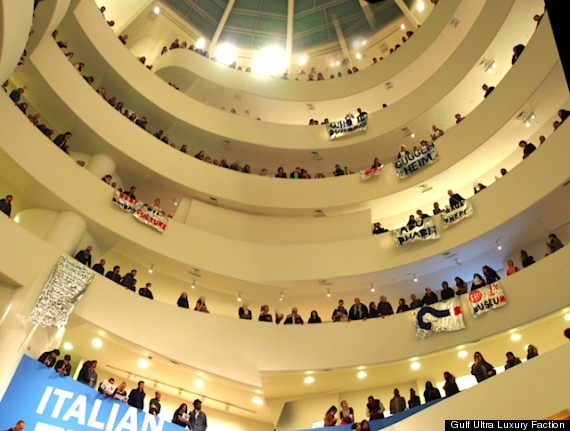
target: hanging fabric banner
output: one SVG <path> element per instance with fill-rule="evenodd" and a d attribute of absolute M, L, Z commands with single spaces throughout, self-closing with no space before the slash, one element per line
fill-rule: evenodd
<path fill-rule="evenodd" d="M 506 305 L 506 298 L 501 285 L 498 281 L 470 292 L 468 297 L 472 316 L 475 318 L 489 311 Z"/>
<path fill-rule="evenodd" d="M 361 115 L 355 118 L 347 118 L 344 120 L 333 122 L 327 124 L 327 130 L 330 140 L 336 139 L 347 134 L 359 131 L 365 131 L 367 127 L 367 114 Z"/>
<path fill-rule="evenodd" d="M 423 224 L 410 228 L 406 226 L 391 231 L 397 246 L 400 247 L 419 240 L 425 241 L 426 240 L 439 239 L 441 235 L 439 234 L 432 217 L 421 220 Z"/>
<path fill-rule="evenodd" d="M 138 202 L 134 199 L 129 196 L 118 190 L 115 190 L 113 200 L 115 204 L 125 211 L 131 213 L 135 211 L 137 207 Z"/>
<path fill-rule="evenodd" d="M 115 190 L 113 197 L 113 202 L 120 208 L 126 212 L 131 213 L 135 219 L 144 224 L 153 228 L 162 233 L 165 231 L 169 221 L 169 217 L 165 215 L 163 211 L 148 206 L 141 201 L 136 200 L 117 190 Z"/>
<path fill-rule="evenodd" d="M 445 229 L 454 224 L 460 221 L 473 215 L 473 207 L 471 201 L 467 199 L 463 201 L 462 205 L 451 208 L 447 208 L 441 212 L 442 226 Z"/>
<path fill-rule="evenodd" d="M 433 143 L 427 143 L 412 151 L 408 152 L 405 156 L 394 161 L 393 163 L 396 170 L 397 177 L 400 179 L 406 178 L 412 175 L 418 171 L 434 163 L 439 160 L 438 153 Z"/>
<path fill-rule="evenodd" d="M 376 166 L 372 168 L 363 170 L 360 171 L 360 175 L 362 180 L 366 180 L 370 178 L 374 175 L 380 175 L 381 171 L 384 166 L 383 164 L 378 165 L 380 166 Z"/>
<path fill-rule="evenodd" d="M 441 301 L 431 305 L 422 307 L 412 311 L 416 327 L 416 335 L 418 339 L 424 339 L 433 332 L 448 332 L 457 331 L 465 328 L 459 297 L 454 297 L 445 301 Z"/>
<path fill-rule="evenodd" d="M 62 255 L 59 259 L 44 287 L 40 295 L 36 304 L 29 317 L 32 322 L 44 327 L 52 327 L 63 328 L 66 324 L 71 313 L 75 305 L 86 291 L 94 276 L 93 271 L 87 266 L 67 255 Z"/>
<path fill-rule="evenodd" d="M 160 212 L 147 207 L 143 205 L 140 205 L 133 214 L 133 215 L 137 220 L 153 228 L 162 233 L 164 232 L 168 224 L 168 218 Z"/>

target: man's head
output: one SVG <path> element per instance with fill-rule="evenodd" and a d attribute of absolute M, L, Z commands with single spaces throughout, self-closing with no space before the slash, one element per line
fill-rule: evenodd
<path fill-rule="evenodd" d="M 68 354 L 67 353 L 64 357 L 64 361 L 65 363 L 69 363 L 71 359 L 71 356 Z"/>
<path fill-rule="evenodd" d="M 97 366 L 97 360 L 93 360 L 92 362 L 91 360 L 91 369 L 95 369 Z"/>
<path fill-rule="evenodd" d="M 416 300 L 416 295 L 412 293 L 410 296 L 410 298 L 412 301 Z"/>
<path fill-rule="evenodd" d="M 116 275 L 117 274 L 120 272 L 120 266 L 117 265 L 113 267 L 113 271 Z"/>
<path fill-rule="evenodd" d="M 68 139 L 70 139 L 72 137 L 72 133 L 68 131 L 68 132 L 65 133 L 65 137 Z"/>
<path fill-rule="evenodd" d="M 393 392 L 395 396 L 399 396 L 400 395 L 399 390 L 398 388 L 395 388 Z"/>
<path fill-rule="evenodd" d="M 22 420 L 19 420 L 13 428 L 14 431 L 20 431 L 24 430 L 25 424 L 26 423 Z"/>
<path fill-rule="evenodd" d="M 147 282 L 145 286 L 148 290 L 149 289 L 152 287 L 152 283 L 148 282 Z"/>
<path fill-rule="evenodd" d="M 361 303 L 361 302 L 360 298 L 356 297 L 354 300 L 355 304 L 357 305 Z"/>
<path fill-rule="evenodd" d="M 131 186 L 130 188 L 130 192 L 132 193 L 136 192 L 136 188 L 135 186 Z"/>
<path fill-rule="evenodd" d="M 104 265 L 103 266 L 106 264 L 106 260 L 105 259 L 101 259 L 100 261 L 100 265 Z"/>
<path fill-rule="evenodd" d="M 339 307 L 343 307 L 344 305 L 344 301 L 343 299 L 339 299 L 338 303 Z"/>
<path fill-rule="evenodd" d="M 298 309 L 297 307 L 293 307 L 292 310 L 292 314 L 295 315 L 298 313 Z"/>
<path fill-rule="evenodd" d="M 137 274 L 137 270 L 136 269 L 132 269 L 134 270 L 131 270 L 131 274 L 134 276 L 138 275 Z"/>
<path fill-rule="evenodd" d="M 195 401 L 194 399 L 193 405 L 196 410 L 201 410 L 201 406 L 202 404 L 201 400 L 197 399 Z"/>
<path fill-rule="evenodd" d="M 161 392 L 156 391 L 158 392 L 155 393 L 155 398 L 158 400 L 162 399 L 161 398 Z"/>
<path fill-rule="evenodd" d="M 115 383 L 115 379 L 112 377 L 108 379 L 109 383 L 113 385 Z"/>
<path fill-rule="evenodd" d="M 428 295 L 432 293 L 431 288 L 427 287 L 426 289 L 425 287 L 425 293 Z"/>
<path fill-rule="evenodd" d="M 5 198 L 6 201 L 10 203 L 11 203 L 13 199 L 13 195 L 7 195 Z"/>
<path fill-rule="evenodd" d="M 515 359 L 514 354 L 510 351 L 506 353 L 506 357 L 508 361 L 511 361 Z"/>
<path fill-rule="evenodd" d="M 140 390 L 144 390 L 144 388 L 145 382 L 143 381 L 139 381 L 137 385 L 137 388 Z"/>
<path fill-rule="evenodd" d="M 91 252 L 93 250 L 93 246 L 92 245 L 88 245 L 86 248 L 86 251 Z"/>
<path fill-rule="evenodd" d="M 527 146 L 527 142 L 525 140 L 521 140 L 518 145 L 519 145 L 520 148 L 525 148 Z"/>
<path fill-rule="evenodd" d="M 59 349 L 55 349 L 51 352 L 51 355 L 53 358 L 57 358 L 58 357 L 60 353 Z"/>

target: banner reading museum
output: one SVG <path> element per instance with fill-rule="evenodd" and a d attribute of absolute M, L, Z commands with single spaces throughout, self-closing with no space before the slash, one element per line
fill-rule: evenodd
<path fill-rule="evenodd" d="M 427 143 L 419 147 L 393 162 L 398 179 L 403 179 L 408 177 L 439 160 L 438 153 L 433 143 Z"/>

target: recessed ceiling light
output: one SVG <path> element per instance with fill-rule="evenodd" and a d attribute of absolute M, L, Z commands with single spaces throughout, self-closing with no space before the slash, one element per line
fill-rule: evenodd
<path fill-rule="evenodd" d="M 421 364 L 422 363 L 415 361 L 410 364 L 410 368 L 413 370 L 419 370 L 417 369 L 421 368 Z"/>
<path fill-rule="evenodd" d="M 570 321 L 570 313 L 566 313 L 564 316 L 565 321 Z"/>
<path fill-rule="evenodd" d="M 69 350 L 67 351 L 73 350 L 73 345 L 69 342 L 64 342 L 63 345 L 63 349 L 65 350 Z"/>
<path fill-rule="evenodd" d="M 355 54 L 355 58 L 358 60 L 361 60 L 362 58 L 362 54 L 358 52 Z"/>
<path fill-rule="evenodd" d="M 103 343 L 101 339 L 99 338 L 93 338 L 91 344 L 92 342 L 92 346 L 97 349 L 101 348 L 103 345 Z"/>
<path fill-rule="evenodd" d="M 198 388 L 202 389 L 205 386 L 203 381 L 199 379 L 195 379 L 193 382 L 193 385 Z"/>
<path fill-rule="evenodd" d="M 307 376 L 306 378 L 305 376 L 304 383 L 307 384 L 311 384 L 315 382 L 315 378 L 311 376 Z"/>
<path fill-rule="evenodd" d="M 159 6 L 154 6 L 153 11 L 154 14 L 156 15 L 160 14 L 160 10 L 161 11 Z"/>
<path fill-rule="evenodd" d="M 140 368 L 145 369 L 149 366 L 149 361 L 147 359 L 141 358 L 139 360 L 138 358 L 137 364 Z"/>
<path fill-rule="evenodd" d="M 521 335 L 517 333 L 513 333 L 510 338 L 511 338 L 512 341 L 519 341 L 522 337 Z"/>
<path fill-rule="evenodd" d="M 364 371 L 359 371 L 357 374 L 357 378 L 362 379 L 367 377 L 369 375 Z"/>
<path fill-rule="evenodd" d="M 405 30 L 406 27 L 404 23 L 403 22 L 400 26 L 401 31 L 402 30 Z"/>
<path fill-rule="evenodd" d="M 462 350 L 458 351 L 458 357 L 461 358 L 466 358 L 468 356 L 468 352 L 465 350 Z"/>
<path fill-rule="evenodd" d="M 263 401 L 261 397 L 257 396 L 253 396 L 251 399 L 252 402 L 257 405 L 263 405 Z"/>

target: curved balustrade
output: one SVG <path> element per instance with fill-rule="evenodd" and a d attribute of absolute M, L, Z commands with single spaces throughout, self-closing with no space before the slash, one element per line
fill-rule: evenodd
<path fill-rule="evenodd" d="M 220 91 L 237 91 L 241 94 L 280 101 L 319 102 L 329 101 L 333 99 L 344 99 L 344 106 L 356 106 L 358 98 L 350 102 L 356 94 L 362 98 L 364 92 L 375 91 L 376 100 L 387 100 L 385 92 L 379 92 L 386 82 L 409 67 L 415 71 L 410 78 L 416 82 L 408 82 L 408 88 L 413 88 L 436 71 L 466 35 L 485 3 L 484 1 L 467 2 L 443 2 L 434 9 L 425 23 L 417 30 L 412 38 L 396 52 L 388 56 L 381 62 L 363 69 L 356 75 L 339 79 L 314 82 L 295 81 L 293 76 L 288 80 L 265 78 L 253 74 L 235 70 L 206 58 L 198 54 L 182 49 L 171 50 L 157 58 L 153 63 L 153 71 L 164 80 L 176 83 L 183 91 L 192 86 L 188 94 L 193 95 L 195 87 L 217 85 Z M 453 17 L 462 23 L 456 27 L 448 25 Z M 389 100 L 396 100 L 403 95 L 392 95 Z M 397 87 L 396 92 L 405 90 Z M 416 70 L 423 70 L 420 75 Z"/>
<path fill-rule="evenodd" d="M 487 234 L 496 235 L 493 231 L 508 222 L 514 237 L 524 231 L 525 224 L 542 213 L 544 204 L 539 203 L 567 180 L 565 163 L 570 153 L 570 148 L 564 144 L 570 130 L 565 124 L 549 138 L 549 142 L 501 181 L 485 192 L 472 198 L 477 211 L 471 219 L 457 225 L 438 240 L 403 248 L 396 248 L 390 235 L 332 242 L 300 244 L 263 244 L 222 237 L 172 220 L 165 234 L 161 235 L 137 223 L 112 205 L 110 188 L 86 171 L 68 168 L 73 162 L 62 153 L 58 153 L 27 121 L 7 99 L 2 98 L 2 111 L 8 122 L 4 129 L 6 142 L 1 150 L 49 193 L 81 215 L 92 225 L 91 231 L 104 231 L 119 238 L 129 238 L 130 245 L 144 250 L 150 261 L 162 256 L 180 264 L 189 264 L 219 274 L 251 281 L 278 281 L 311 280 L 367 273 L 397 268 L 439 255 L 451 249 L 460 248 L 468 256 L 475 252 L 469 243 Z M 534 173 L 546 166 L 551 174 L 537 179 Z M 503 205 L 505 196 L 510 197 L 509 205 Z M 48 165 L 41 162 L 48 159 L 53 162 Z M 32 160 L 29 156 L 30 151 L 36 156 Z"/>
<path fill-rule="evenodd" d="M 461 160 L 469 169 L 473 176 L 469 181 L 479 177 L 496 165 L 504 155 L 516 150 L 516 142 L 523 137 L 513 124 L 508 124 L 524 105 L 541 107 L 550 104 L 549 109 L 539 113 L 545 119 L 559 108 L 566 99 L 564 92 L 556 89 L 554 81 L 562 88 L 564 84 L 554 42 L 549 28 L 543 24 L 532 39 L 523 56 L 486 103 L 480 105 L 457 127 L 450 130 L 436 142 L 441 158 L 439 162 L 405 181 L 397 180 L 391 164 L 385 167 L 381 177 L 363 183 L 357 175 L 300 182 L 276 180 L 221 169 L 174 151 L 130 123 L 113 109 L 92 90 L 52 43 L 48 42 L 30 58 L 30 66 L 36 67 L 40 79 L 29 79 L 27 83 L 31 92 L 43 95 L 42 102 L 46 110 L 59 112 L 61 108 L 60 100 L 66 101 L 66 118 L 76 115 L 87 128 L 77 126 L 75 142 L 109 153 L 125 171 L 132 165 L 145 166 L 165 177 L 174 184 L 192 188 L 187 193 L 194 196 L 196 192 L 215 197 L 223 206 L 247 205 L 253 208 L 280 208 L 289 210 L 342 208 L 393 194 L 390 201 L 374 203 L 387 209 L 400 208 L 398 202 L 417 202 L 418 194 L 413 185 L 429 182 L 440 194 L 422 195 L 422 199 L 440 198 L 449 187 L 460 188 L 464 183 L 463 169 L 449 169 Z M 483 143 L 486 147 L 480 147 L 486 156 L 473 162 L 465 157 Z M 92 115 L 93 107 L 97 107 L 97 116 Z M 519 130 L 532 133 L 532 128 Z M 398 211 L 383 216 L 397 215 Z M 128 134 L 123 131 L 130 127 Z"/>
<path fill-rule="evenodd" d="M 68 11 L 71 1 L 72 0 L 54 0 L 52 1 L 47 1 L 39 2 L 34 14 L 33 27 L 33 31 L 30 35 L 26 47 L 28 54 L 31 54 L 43 39 L 51 37 L 52 33 L 59 25 Z"/>
<path fill-rule="evenodd" d="M 508 1 L 486 6 L 464 41 L 437 73 L 416 90 L 387 110 L 371 113 L 367 133 L 330 143 L 324 128 L 274 124 L 231 115 L 191 99 L 170 87 L 147 70 L 131 55 L 126 55 L 125 47 L 117 41 L 114 33 L 105 28 L 104 19 L 96 19 L 98 12 L 92 3 L 83 1 L 77 5 L 67 23 L 69 31 L 74 31 L 75 43 L 86 56 L 85 61 L 94 67 L 96 76 L 104 76 L 104 86 L 113 94 L 120 94 L 126 87 L 135 90 L 128 104 L 137 112 L 145 112 L 146 116 L 153 119 L 156 128 L 168 129 L 171 136 L 193 136 L 206 144 L 219 146 L 223 138 L 228 139 L 240 147 L 240 159 L 250 160 L 247 143 L 254 146 L 256 152 L 270 147 L 272 152 L 278 149 L 293 151 L 323 151 L 334 147 L 334 154 L 349 161 L 353 145 L 367 143 L 369 150 L 378 148 L 378 139 L 387 140 L 386 134 L 404 126 L 416 126 L 406 122 L 422 114 L 452 90 L 478 62 L 496 36 L 511 11 L 512 2 Z M 392 148 L 396 148 L 401 138 L 399 129 L 392 141 Z M 339 154 L 339 147 L 345 147 L 346 154 Z M 430 121 L 438 116 L 432 111 Z M 101 68 L 102 73 L 97 73 L 97 67 Z M 275 157 L 279 159 L 281 154 L 276 153 Z M 447 76 L 444 81 L 439 76 Z M 505 48 L 510 52 L 511 47 Z"/>
<path fill-rule="evenodd" d="M 86 295 L 76 307 L 74 314 L 107 331 L 153 351 L 160 351 L 161 355 L 211 373 L 256 386 L 260 385 L 259 372 L 338 368 L 354 366 L 354 353 L 349 349 L 336 351 L 333 356 L 327 348 L 319 348 L 326 339 L 350 339 L 356 345 L 367 345 L 359 351 L 358 365 L 386 363 L 423 355 L 475 341 L 532 321 L 557 310 L 570 302 L 570 273 L 558 271 L 570 258 L 570 247 L 566 247 L 516 275 L 502 281 L 508 301 L 507 306 L 474 320 L 466 307 L 466 298 L 462 297 L 466 329 L 458 332 L 433 335 L 422 341 L 416 339 L 410 313 L 399 314 L 389 318 L 338 324 L 283 327 L 188 311 L 169 305 L 137 298 L 103 277 L 96 276 Z M 58 253 L 54 248 L 7 220 L 2 220 L 3 241 L 0 245 L 1 255 L 10 255 L 14 244 L 19 244 L 19 252 L 25 256 L 40 254 L 45 262 L 56 262 Z M 14 280 L 23 283 L 41 262 L 27 259 L 15 260 L 11 273 Z M 193 332 L 208 338 L 208 343 L 203 343 L 198 350 L 194 343 L 180 343 L 172 342 L 180 331 L 191 327 Z M 126 315 L 122 312 L 102 313 L 100 308 L 112 300 L 114 310 L 129 310 L 129 325 L 124 324 Z M 383 334 L 383 343 L 369 343 L 371 333 Z M 152 316 L 156 325 L 147 325 L 147 316 Z M 540 301 L 537 300 L 537 286 L 540 286 Z M 306 355 L 299 355 L 299 352 L 312 352 Z"/>
<path fill-rule="evenodd" d="M 0 0 L 0 82 L 4 82 L 15 68 L 19 61 L 25 48 L 32 21 L 33 9 L 34 4 L 32 0 L 23 0 L 19 2 L 15 2 L 10 0 Z"/>

